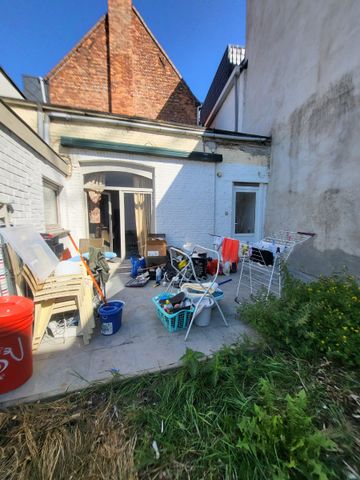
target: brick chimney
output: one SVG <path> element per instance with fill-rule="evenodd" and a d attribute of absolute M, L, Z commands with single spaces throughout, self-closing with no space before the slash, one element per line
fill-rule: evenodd
<path fill-rule="evenodd" d="M 133 115 L 133 79 L 132 56 L 132 0 L 108 0 L 108 25 L 109 75 L 110 83 L 109 87 L 111 112 L 129 115 Z"/>

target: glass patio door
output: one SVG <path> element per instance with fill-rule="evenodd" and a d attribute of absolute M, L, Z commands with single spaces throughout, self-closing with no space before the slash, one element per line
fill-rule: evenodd
<path fill-rule="evenodd" d="M 151 230 L 151 207 L 152 203 L 151 198 L 151 193 L 141 191 L 125 192 L 120 192 L 121 202 L 123 205 L 123 221 L 121 222 L 122 230 L 122 236 L 123 240 L 122 244 L 125 248 L 122 249 L 122 256 L 127 258 L 138 254 L 141 256 L 145 255 L 148 234 Z"/>

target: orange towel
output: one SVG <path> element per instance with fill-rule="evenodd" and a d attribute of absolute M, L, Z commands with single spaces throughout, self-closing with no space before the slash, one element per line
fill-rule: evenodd
<path fill-rule="evenodd" d="M 228 261 L 231 263 L 238 263 L 239 259 L 239 240 L 235 240 L 230 238 L 224 238 L 222 245 L 222 258 L 224 263 Z"/>

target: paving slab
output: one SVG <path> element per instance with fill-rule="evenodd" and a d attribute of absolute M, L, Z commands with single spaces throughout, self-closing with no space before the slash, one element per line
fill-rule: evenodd
<path fill-rule="evenodd" d="M 121 330 L 112 336 L 102 336 L 98 325 L 89 345 L 83 345 L 81 337 L 63 338 L 45 338 L 34 356 L 34 372 L 32 378 L 18 389 L 0 396 L 0 405 L 4 406 L 50 398 L 87 387 L 93 382 L 110 380 L 115 372 L 125 376 L 134 376 L 166 369 L 178 366 L 183 355 L 188 347 L 210 356 L 224 345 L 229 345 L 246 337 L 255 338 L 255 333 L 250 327 L 239 320 L 236 315 L 237 305 L 234 301 L 238 278 L 238 274 L 231 275 L 232 281 L 222 286 L 225 296 L 220 303 L 230 327 L 225 326 L 217 309 L 213 309 L 210 325 L 206 327 L 198 327 L 194 325 L 186 342 L 184 341 L 185 331 L 170 333 L 165 329 L 156 315 L 155 308 L 150 299 L 166 289 L 162 286 L 153 289 L 154 282 L 149 282 L 144 288 L 128 288 L 124 285 L 129 279 L 129 274 L 120 264 L 113 268 L 107 294 L 109 299 L 120 299 L 125 302 Z"/>

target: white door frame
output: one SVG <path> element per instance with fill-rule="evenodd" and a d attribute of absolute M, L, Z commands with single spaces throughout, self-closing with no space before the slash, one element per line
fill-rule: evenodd
<path fill-rule="evenodd" d="M 154 214 L 153 216 L 154 208 L 153 202 L 154 200 L 153 189 L 151 188 L 115 187 L 111 187 L 105 186 L 105 190 L 110 191 L 117 191 L 119 195 L 119 214 L 120 236 L 120 256 L 121 260 L 124 260 L 126 256 L 125 226 L 125 222 L 120 220 L 125 218 L 125 210 L 124 193 L 143 193 L 151 195 L 151 227 L 153 230 L 155 223 Z M 88 206 L 88 201 L 86 191 L 84 191 L 85 200 L 86 224 L 86 229 L 87 237 L 89 237 L 89 229 Z M 113 247 L 113 239 L 112 222 L 111 225 L 111 244 Z M 111 217 L 112 215 L 112 207 L 111 209 Z M 110 199 L 111 204 L 111 198 L 109 195 Z"/>
<path fill-rule="evenodd" d="M 124 193 L 142 193 L 151 195 L 151 203 L 150 201 L 151 209 L 151 225 L 153 225 L 153 188 L 144 188 L 122 187 L 106 187 L 106 190 L 118 191 L 119 197 L 119 209 L 120 241 L 120 256 L 121 260 L 124 260 L 126 256 L 126 249 L 125 226 L 125 208 Z"/>
<path fill-rule="evenodd" d="M 111 197 L 110 193 L 106 192 L 101 193 L 108 198 L 108 206 L 109 226 L 109 233 L 110 247 L 110 251 L 113 251 L 113 237 L 112 218 L 112 204 Z"/>
<path fill-rule="evenodd" d="M 232 232 L 233 238 L 239 239 L 241 243 L 242 242 L 248 242 L 250 243 L 258 241 L 263 237 L 264 216 L 265 204 L 266 188 L 266 184 L 261 183 L 257 185 L 233 185 L 232 202 Z M 236 192 L 247 192 L 256 194 L 255 207 L 255 229 L 254 233 L 244 234 L 235 234 L 235 228 L 236 200 Z"/>

